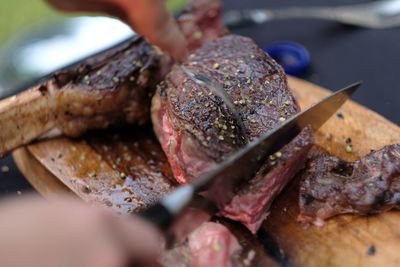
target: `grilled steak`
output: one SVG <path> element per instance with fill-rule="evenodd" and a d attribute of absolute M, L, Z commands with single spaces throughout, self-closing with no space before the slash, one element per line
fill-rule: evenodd
<path fill-rule="evenodd" d="M 84 61 L 78 67 L 59 72 L 55 76 L 56 85 L 62 89 L 57 92 L 56 97 L 55 111 L 57 115 L 58 127 L 68 136 L 79 136 L 88 129 L 99 128 L 107 128 L 109 124 L 128 123 L 137 123 L 142 124 L 148 120 L 149 114 L 149 103 L 154 91 L 155 86 L 164 76 L 168 70 L 166 58 L 143 39 L 136 36 L 132 41 L 107 52 Z"/>
<path fill-rule="evenodd" d="M 253 234 L 257 231 L 268 214 L 268 211 L 273 201 L 295 174 L 304 167 L 304 163 L 308 153 L 313 144 L 312 132 L 311 128 L 305 128 L 294 140 L 277 152 L 269 157 L 268 162 L 260 169 L 252 180 L 241 188 L 239 192 L 235 195 L 230 204 L 225 207 L 221 214 L 226 217 L 236 221 L 243 222 Z"/>
<path fill-rule="evenodd" d="M 245 137 L 240 135 L 239 127 L 229 110 L 220 98 L 212 94 L 207 87 L 199 85 L 187 77 L 179 67 L 174 67 L 165 80 L 159 87 L 158 92 L 153 99 L 152 117 L 154 129 L 169 160 L 176 178 L 181 183 L 192 181 L 202 173 L 216 163 L 221 161 L 245 143 Z M 222 84 L 234 103 L 244 123 L 246 134 L 251 140 L 281 124 L 285 119 L 298 112 L 299 108 L 287 85 L 286 77 L 281 67 L 261 50 L 251 39 L 243 37 L 230 35 L 210 42 L 205 45 L 196 52 L 184 66 L 196 73 L 200 73 L 210 77 Z"/>
<path fill-rule="evenodd" d="M 160 86 L 153 99 L 152 112 L 153 127 L 167 156 L 176 179 L 180 183 L 190 182 L 238 149 L 246 143 L 275 128 L 288 118 L 298 112 L 299 108 L 287 85 L 286 77 L 281 67 L 248 38 L 232 35 L 211 41 L 196 51 L 185 65 L 190 70 L 210 77 L 222 84 L 234 103 L 246 128 L 241 131 L 240 126 L 222 100 L 211 93 L 207 87 L 199 85 L 187 77 L 180 67 L 175 66 Z M 286 163 L 279 163 L 271 175 L 265 173 L 272 168 L 265 167 L 252 183 L 266 187 L 255 190 L 246 189 L 252 187 L 250 182 L 223 214 L 241 221 L 253 232 L 258 228 L 271 201 L 304 163 L 311 141 L 311 132 L 307 130 L 300 139 L 289 146 L 289 150 L 299 145 L 300 150 L 287 153 Z M 240 204 L 250 207 L 247 203 L 253 201 L 254 206 L 260 200 L 264 201 L 260 206 L 245 213 Z M 275 181 L 273 186 L 266 180 L 272 176 Z"/>
<path fill-rule="evenodd" d="M 385 147 L 377 151 L 373 151 L 369 154 L 360 160 L 350 163 L 333 156 L 320 152 L 314 152 L 308 164 L 307 170 L 304 174 L 300 186 L 300 213 L 299 220 L 303 222 L 309 222 L 321 226 L 324 220 L 338 214 L 349 213 L 362 215 L 377 214 L 395 208 L 400 209 L 400 144 Z"/>

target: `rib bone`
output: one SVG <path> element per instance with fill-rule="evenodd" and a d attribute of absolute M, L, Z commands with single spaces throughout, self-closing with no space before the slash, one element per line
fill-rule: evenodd
<path fill-rule="evenodd" d="M 18 95 L 10 97 L 1 101 L 0 104 L 0 123 L 1 127 L 0 134 L 0 156 L 2 156 L 9 151 L 18 146 L 28 143 L 52 129 L 56 126 L 56 122 L 54 112 L 54 99 L 55 89 L 53 85 L 51 85 L 44 91 L 42 86 L 37 86 Z"/>

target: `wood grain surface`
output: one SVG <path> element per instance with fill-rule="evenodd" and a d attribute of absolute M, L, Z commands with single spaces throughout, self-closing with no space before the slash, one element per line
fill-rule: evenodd
<path fill-rule="evenodd" d="M 60 138 L 39 142 L 13 152 L 14 158 L 21 171 L 38 191 L 49 198 L 65 192 L 71 191 L 87 202 L 106 206 L 120 212 L 136 211 L 152 203 L 175 187 L 166 159 L 149 128 L 116 129 L 116 130 L 91 134 L 79 140 Z M 400 212 L 388 212 L 381 215 L 366 217 L 346 215 L 338 216 L 328 221 L 323 228 L 301 224 L 296 221 L 298 214 L 298 182 L 296 178 L 274 203 L 269 216 L 265 222 L 259 235 L 267 235 L 269 239 L 278 244 L 281 250 L 284 264 L 290 266 L 400 266 Z M 372 149 L 378 149 L 389 144 L 400 143 L 400 128 L 372 111 L 350 101 L 316 133 L 317 144 L 333 154 L 347 160 L 355 160 L 366 154 Z M 329 94 L 329 91 L 301 80 L 290 77 L 289 83 L 303 109 Z M 346 151 L 346 138 L 351 138 L 353 146 L 352 153 Z M 133 197 L 142 200 L 142 205 L 134 206 L 129 200 Z M 246 242 L 248 232 L 241 235 L 242 242 Z M 358 92 L 362 94 L 362 87 Z M 143 172 L 144 168 L 150 171 Z"/>

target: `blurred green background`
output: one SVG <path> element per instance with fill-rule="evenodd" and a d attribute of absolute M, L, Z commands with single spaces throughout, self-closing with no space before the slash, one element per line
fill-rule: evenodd
<path fill-rule="evenodd" d="M 26 28 L 28 26 L 41 21 L 52 21 L 50 20 L 62 15 L 53 10 L 46 4 L 45 0 L 0 0 L 0 46 L 15 33 Z M 187 0 L 168 0 L 167 2 L 169 7 L 172 11 L 176 11 L 183 7 Z"/>

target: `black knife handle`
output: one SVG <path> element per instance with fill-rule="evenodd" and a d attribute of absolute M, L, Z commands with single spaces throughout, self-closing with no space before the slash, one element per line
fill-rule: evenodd
<path fill-rule="evenodd" d="M 178 187 L 172 192 L 165 196 L 162 201 L 139 213 L 139 216 L 150 222 L 161 230 L 161 231 L 166 232 L 171 224 L 172 224 L 176 216 L 180 214 L 187 206 L 191 201 L 193 197 L 195 190 L 193 185 L 188 184 L 186 185 L 182 185 Z"/>
<path fill-rule="evenodd" d="M 160 203 L 157 203 L 149 208 L 140 212 L 139 215 L 142 218 L 151 223 L 155 226 L 160 230 L 164 232 L 168 229 L 172 222 L 174 217 L 171 213 L 165 206 Z"/>

